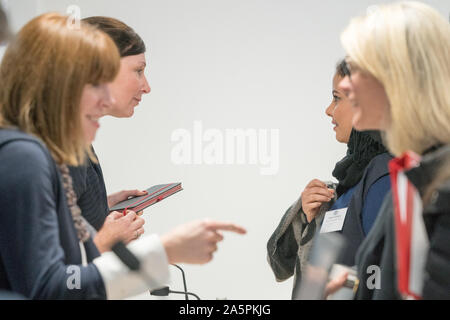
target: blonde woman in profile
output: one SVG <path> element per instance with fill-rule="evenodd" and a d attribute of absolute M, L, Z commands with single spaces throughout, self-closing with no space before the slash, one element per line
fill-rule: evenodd
<path fill-rule="evenodd" d="M 128 246 L 140 259 L 153 283 L 147 284 L 135 273 L 130 272 L 110 251 L 100 256 L 92 238 L 91 229 L 81 214 L 73 188 L 68 165 L 77 166 L 84 163 L 87 157 L 96 162 L 90 148 L 99 127 L 99 120 L 105 113 L 105 108 L 112 103 L 108 84 L 115 79 L 120 67 L 120 55 L 112 39 L 97 29 L 82 22 L 79 29 L 70 28 L 67 17 L 51 12 L 35 18 L 23 27 L 6 52 L 0 68 L 0 203 L 0 290 L 14 291 L 30 299 L 119 299 L 138 294 L 165 285 L 169 279 L 168 263 L 172 260 L 190 263 L 204 263 L 209 259 L 215 243 L 207 232 L 187 233 L 191 228 L 183 226 L 176 228 L 165 237 L 164 245 L 157 235 L 143 237 Z M 243 232 L 240 228 L 229 225 L 230 229 Z M 76 272 L 80 283 L 72 279 Z"/>
<path fill-rule="evenodd" d="M 405 298 L 450 299 L 450 112 L 450 26 L 447 20 L 431 7 L 419 2 L 403 2 L 380 6 L 373 13 L 352 20 L 340 39 L 348 55 L 347 64 L 351 74 L 340 83 L 340 88 L 346 92 L 354 107 L 353 125 L 358 130 L 378 129 L 384 131 L 388 149 L 397 157 L 396 164 L 403 162 L 407 157 L 402 155 L 407 151 L 419 156 L 420 163 L 404 171 L 408 181 L 416 188 L 423 207 L 415 205 L 422 213 L 425 239 L 419 244 L 429 241 L 429 247 L 421 257 L 425 261 L 413 260 L 419 268 L 418 276 L 409 279 L 409 283 L 404 282 L 405 269 L 400 264 L 405 251 L 398 240 L 406 238 L 406 233 L 399 231 L 400 221 L 398 215 L 401 210 L 398 200 L 401 194 L 387 196 L 373 229 L 361 246 L 357 256 L 358 272 L 360 283 L 356 298 L 361 299 L 400 299 Z M 371 273 L 366 272 L 370 266 L 379 266 L 378 286 L 369 286 Z M 340 278 L 330 282 L 326 290 L 331 293 L 341 286 L 347 275 L 343 274 Z M 417 250 L 421 245 L 411 241 L 411 250 Z"/>

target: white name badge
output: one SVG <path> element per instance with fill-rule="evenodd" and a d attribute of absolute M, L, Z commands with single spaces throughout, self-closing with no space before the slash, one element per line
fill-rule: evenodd
<path fill-rule="evenodd" d="M 341 208 L 343 209 L 334 210 L 326 212 L 322 225 L 320 232 L 321 233 L 326 233 L 330 232 L 341 231 L 345 220 L 346 213 L 348 208 Z"/>

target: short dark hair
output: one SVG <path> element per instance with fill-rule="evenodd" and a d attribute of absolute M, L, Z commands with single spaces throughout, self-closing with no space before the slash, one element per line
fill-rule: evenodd
<path fill-rule="evenodd" d="M 107 34 L 112 38 L 119 50 L 121 58 L 122 57 L 130 56 L 145 53 L 146 49 L 145 44 L 141 37 L 130 27 L 124 23 L 117 19 L 108 17 L 100 16 L 94 16 L 81 20 L 84 22 L 95 26 L 99 29 Z"/>
<path fill-rule="evenodd" d="M 336 74 L 343 78 L 347 76 L 350 76 L 350 73 L 345 59 L 342 59 L 337 63 L 336 68 Z"/>

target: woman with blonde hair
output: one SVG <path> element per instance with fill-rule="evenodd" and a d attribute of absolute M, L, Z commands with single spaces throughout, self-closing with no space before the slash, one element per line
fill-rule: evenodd
<path fill-rule="evenodd" d="M 449 167 L 450 163 L 450 67 L 450 26 L 447 20 L 428 5 L 416 2 L 401 2 L 377 7 L 365 16 L 354 19 L 343 33 L 341 40 L 348 55 L 347 63 L 350 74 L 340 84 L 354 106 L 353 124 L 356 129 L 363 130 L 375 129 L 384 130 L 387 147 L 397 158 L 391 161 L 390 166 L 393 193 L 387 196 L 372 230 L 359 249 L 357 259 L 360 282 L 357 299 L 396 299 L 401 298 L 450 299 L 450 183 Z M 328 285 L 331 292 L 345 280 L 345 275 Z M 379 275 L 368 271 L 372 265 L 379 267 Z M 414 209 L 420 215 L 414 216 Z"/>

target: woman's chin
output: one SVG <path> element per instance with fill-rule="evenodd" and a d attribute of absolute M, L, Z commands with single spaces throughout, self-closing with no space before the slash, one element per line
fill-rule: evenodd
<path fill-rule="evenodd" d="M 90 134 L 86 136 L 85 137 L 86 145 L 89 146 L 93 143 L 96 137 L 96 133 L 92 134 Z"/>
<path fill-rule="evenodd" d="M 121 111 L 122 112 L 115 114 L 117 115 L 111 115 L 117 118 L 129 118 L 133 116 L 134 114 L 134 108 L 129 108 L 129 109 Z"/>
<path fill-rule="evenodd" d="M 345 143 L 345 141 L 343 141 L 343 139 L 337 136 L 336 137 L 336 141 L 340 143 Z"/>
<path fill-rule="evenodd" d="M 117 118 L 128 118 L 134 115 L 134 106 L 128 106 L 125 108 L 116 108 L 108 110 L 107 114 L 110 116 Z"/>
<path fill-rule="evenodd" d="M 349 139 L 349 138 L 346 137 L 341 133 L 336 132 L 336 136 L 335 137 L 337 142 L 347 144 Z"/>

